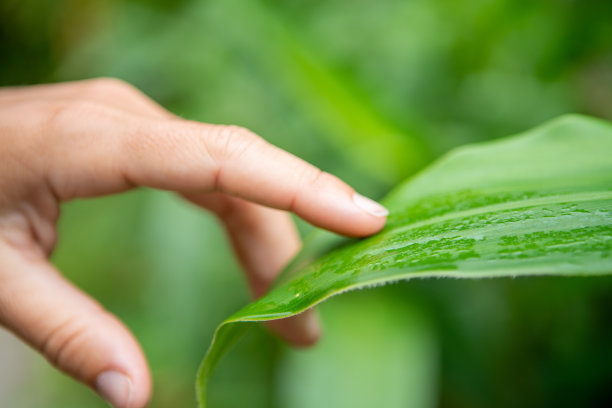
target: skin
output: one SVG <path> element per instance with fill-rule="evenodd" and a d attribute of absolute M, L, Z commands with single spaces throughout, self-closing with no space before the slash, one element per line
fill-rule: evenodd
<path fill-rule="evenodd" d="M 124 375 L 129 381 L 129 397 L 110 396 L 114 406 L 145 407 L 151 395 L 151 379 L 145 358 L 136 340 L 125 326 L 98 303 L 68 282 L 48 260 L 56 241 L 56 227 L 61 203 L 72 199 L 116 194 L 141 186 L 174 191 L 199 206 L 216 214 L 225 227 L 255 297 L 263 294 L 280 270 L 299 248 L 300 240 L 287 210 L 316 225 L 348 236 L 366 236 L 379 231 L 385 223 L 384 210 L 377 211 L 374 202 L 368 210 L 355 204 L 353 189 L 335 177 L 269 144 L 248 130 L 238 127 L 205 124 L 181 119 L 169 113 L 130 85 L 114 79 L 96 79 L 86 81 L 0 90 L 0 323 L 41 353 L 57 368 L 98 391 L 105 398 L 110 399 L 99 383 L 100 374 L 110 371 Z M 302 346 L 312 345 L 321 334 L 315 314 L 310 310 L 296 317 L 275 322 L 271 328 L 292 344 Z"/>

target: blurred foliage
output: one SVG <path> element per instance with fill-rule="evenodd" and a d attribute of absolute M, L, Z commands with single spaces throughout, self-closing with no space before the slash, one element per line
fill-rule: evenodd
<path fill-rule="evenodd" d="M 190 119 L 247 126 L 274 143 L 345 179 L 362 192 L 378 198 L 401 179 L 455 145 L 504 136 L 531 127 L 563 113 L 580 112 L 612 120 L 612 3 L 608 0 L 553 0 L 534 2 L 511 0 L 334 0 L 166 0 L 3 0 L 0 4 L 0 85 L 22 85 L 114 75 L 132 83 L 173 112 Z M 299 406 L 286 400 L 298 384 L 307 384 L 313 393 L 335 392 L 312 381 L 321 369 L 314 360 L 307 366 L 296 353 L 322 359 L 344 333 L 353 333 L 357 354 L 364 327 L 380 323 L 374 312 L 389 315 L 388 308 L 372 306 L 373 314 L 361 322 L 342 316 L 351 304 L 381 293 L 401 303 L 411 299 L 405 310 L 393 303 L 399 317 L 418 309 L 418 320 L 387 317 L 398 328 L 388 352 L 401 355 L 426 323 L 436 357 L 395 372 L 397 384 L 429 377 L 422 406 L 464 407 L 515 406 L 610 406 L 612 398 L 607 387 L 612 376 L 611 279 L 536 279 L 525 280 L 412 282 L 336 300 L 322 309 L 331 328 L 319 351 L 289 351 L 259 330 L 223 363 L 215 386 L 214 407 L 249 407 Z M 68 277 L 120 316 L 140 339 L 154 372 L 155 392 L 151 407 L 194 406 L 194 374 L 217 323 L 249 300 L 237 266 L 214 220 L 167 193 L 137 191 L 118 197 L 69 203 L 63 208 L 59 245 L 53 259 Z M 17 402 L 0 400 L 1 406 L 104 407 L 97 397 L 40 363 L 39 375 L 34 376 Z M 340 395 L 318 396 L 312 400 L 339 401 Z M 387 406 L 408 406 L 401 398 Z M 303 233 L 310 228 L 300 222 Z"/>

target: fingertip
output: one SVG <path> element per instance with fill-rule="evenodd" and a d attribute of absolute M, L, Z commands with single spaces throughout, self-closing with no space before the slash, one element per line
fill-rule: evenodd
<path fill-rule="evenodd" d="M 266 323 L 269 328 L 287 342 L 293 346 L 303 348 L 311 347 L 318 342 L 322 334 L 322 330 L 320 320 L 318 315 L 312 308 L 300 314 L 284 319 L 270 321 Z"/>
<path fill-rule="evenodd" d="M 127 367 L 125 371 L 120 369 L 117 371 L 125 376 L 125 385 L 118 381 L 117 382 L 115 394 L 123 397 L 119 401 L 123 401 L 123 405 L 119 404 L 115 405 L 111 404 L 113 407 L 124 408 L 145 408 L 148 404 L 150 400 L 152 392 L 152 382 L 150 372 L 145 361 L 133 355 L 130 359 L 124 360 L 123 367 Z M 114 369 L 108 369 L 96 377 L 96 389 L 103 398 L 106 397 L 100 393 L 99 384 L 100 379 L 107 375 L 114 372 Z M 121 390 L 129 389 L 126 397 L 126 392 Z"/>
<path fill-rule="evenodd" d="M 351 197 L 354 204 L 362 213 L 360 218 L 364 219 L 357 227 L 362 227 L 355 234 L 355 236 L 360 237 L 372 235 L 380 231 L 384 226 L 389 212 L 387 208 L 375 201 L 356 192 L 354 192 Z"/>
<path fill-rule="evenodd" d="M 352 196 L 353 202 L 362 210 L 368 214 L 375 217 L 380 218 L 386 218 L 390 212 L 386 208 L 379 203 L 356 192 L 354 192 Z"/>
<path fill-rule="evenodd" d="M 97 376 L 93 385 L 96 392 L 103 399 L 113 408 L 143 408 L 147 406 L 149 402 L 151 394 L 151 389 L 150 378 L 147 371 L 146 373 L 135 373 L 133 369 L 126 372 L 121 369 L 115 368 L 110 368 L 105 370 Z"/>
<path fill-rule="evenodd" d="M 132 380 L 126 375 L 118 371 L 112 370 L 108 370 L 98 375 L 95 384 L 95 388 L 98 394 L 114 408 L 128 408 L 132 406 L 132 401 L 134 397 L 134 385 Z"/>
<path fill-rule="evenodd" d="M 311 195 L 302 195 L 296 203 L 295 212 L 307 221 L 319 227 L 350 237 L 364 237 L 372 235 L 380 231 L 385 225 L 388 212 L 386 208 L 374 201 L 355 192 L 349 187 L 338 180 L 336 186 L 332 185 L 330 189 L 326 188 L 315 192 Z"/>
<path fill-rule="evenodd" d="M 98 395 L 114 408 L 143 408 L 147 406 L 150 400 L 151 392 L 150 378 L 146 374 L 144 379 L 142 375 L 131 373 L 127 373 L 119 369 L 106 369 L 95 378 L 94 389 Z"/>
<path fill-rule="evenodd" d="M 91 367 L 92 371 L 97 372 L 90 384 L 96 393 L 114 408 L 143 408 L 147 406 L 151 397 L 152 381 L 146 360 L 136 341 L 126 329 L 119 331 L 112 330 L 109 325 L 104 333 L 99 333 L 98 344 L 92 344 L 82 352 L 91 353 L 97 352 L 101 360 L 95 367 Z"/>

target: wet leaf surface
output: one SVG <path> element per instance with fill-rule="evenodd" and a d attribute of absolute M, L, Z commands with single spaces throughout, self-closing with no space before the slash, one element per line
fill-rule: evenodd
<path fill-rule="evenodd" d="M 306 242 L 303 250 L 286 269 L 268 294 L 239 311 L 220 325 L 198 374 L 198 394 L 201 406 L 205 406 L 206 384 L 220 358 L 249 326 L 243 322 L 266 321 L 295 315 L 336 294 L 353 289 L 374 286 L 402 279 L 433 277 L 473 278 L 548 275 L 597 275 L 612 273 L 612 126 L 606 122 L 578 116 L 565 116 L 528 132 L 507 139 L 460 148 L 450 153 L 390 193 L 384 202 L 391 212 L 386 227 L 378 235 L 358 240 L 339 237 L 323 231 L 317 232 Z"/>

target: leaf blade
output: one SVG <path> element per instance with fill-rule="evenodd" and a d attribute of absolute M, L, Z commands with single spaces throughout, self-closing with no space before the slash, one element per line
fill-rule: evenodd
<path fill-rule="evenodd" d="M 392 192 L 384 202 L 391 211 L 387 226 L 375 236 L 359 240 L 350 240 L 321 233 L 307 244 L 301 256 L 288 266 L 271 292 L 233 315 L 220 326 L 217 334 L 238 338 L 237 323 L 269 320 L 287 317 L 301 312 L 334 295 L 350 290 L 418 277 L 443 277 L 470 278 L 547 275 L 579 275 L 592 276 L 612 273 L 612 126 L 602 121 L 569 115 L 516 137 L 460 149 L 451 153 Z M 214 340 L 203 363 L 199 377 L 199 397 L 203 407 L 207 379 L 228 343 Z"/>

